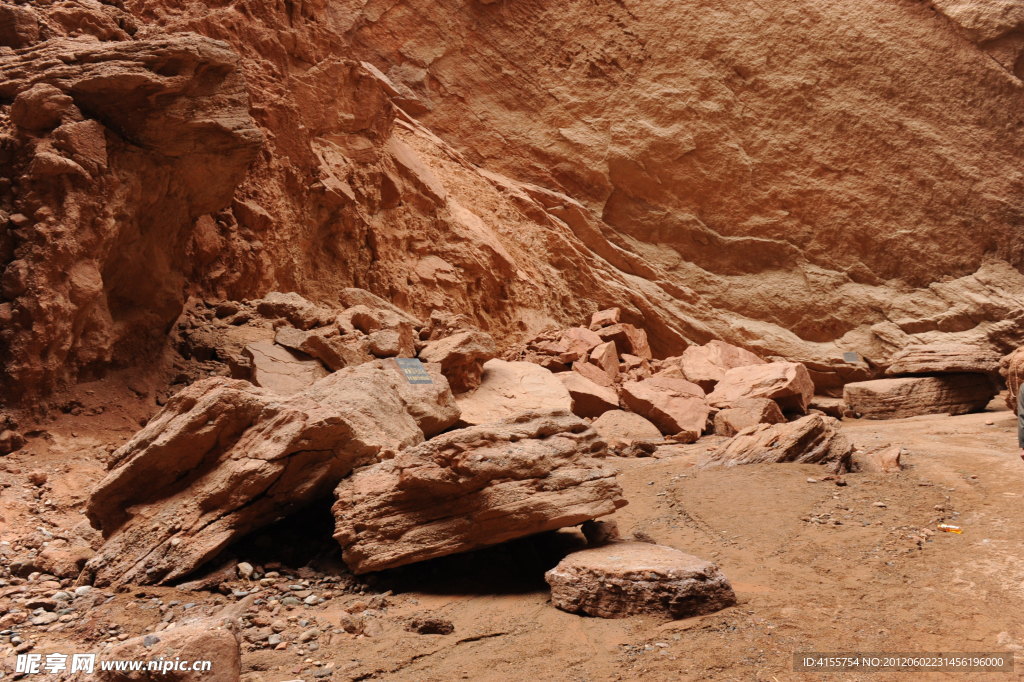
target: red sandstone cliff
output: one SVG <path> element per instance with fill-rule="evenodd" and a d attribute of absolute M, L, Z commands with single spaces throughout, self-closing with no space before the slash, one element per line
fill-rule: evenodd
<path fill-rule="evenodd" d="M 0 357 L 7 403 L 38 396 L 68 381 L 147 361 L 158 351 L 186 296 L 242 298 L 287 289 L 330 303 L 346 285 L 365 287 L 422 316 L 437 307 L 464 313 L 508 341 L 615 304 L 650 331 L 655 353 L 678 353 L 686 342 L 722 338 L 756 350 L 806 361 L 822 383 L 843 379 L 843 349 L 880 361 L 911 339 L 981 341 L 1005 351 L 1024 339 L 1024 176 L 1022 172 L 1024 5 L 1015 0 L 981 3 L 966 0 L 824 3 L 808 0 L 711 2 L 370 1 L 194 2 L 171 0 L 25 2 L 0 6 L 0 265 Z"/>

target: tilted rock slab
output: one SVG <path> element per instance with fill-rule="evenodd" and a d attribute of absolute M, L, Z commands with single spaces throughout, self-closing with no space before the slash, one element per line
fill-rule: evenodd
<path fill-rule="evenodd" d="M 997 393 L 997 385 L 987 374 L 949 374 L 935 377 L 913 377 L 881 379 L 847 384 L 844 388 L 844 401 L 850 411 L 870 419 L 892 419 L 928 414 L 945 414 L 958 415 L 982 410 Z"/>
<path fill-rule="evenodd" d="M 741 400 L 752 398 L 767 398 L 775 400 L 783 411 L 788 412 L 793 411 L 805 413 L 814 394 L 814 385 L 804 364 L 793 362 L 774 362 L 760 365 L 739 367 L 728 370 L 707 399 L 711 406 L 724 409 L 732 406 Z"/>
<path fill-rule="evenodd" d="M 853 446 L 840 429 L 839 421 L 830 417 L 819 415 L 810 415 L 789 423 L 773 424 L 759 424 L 745 429 L 710 453 L 702 465 L 706 467 L 776 462 L 781 463 L 787 462 L 829 465 L 836 473 L 849 470 Z"/>
<path fill-rule="evenodd" d="M 451 426 L 459 416 L 446 380 L 432 367 L 433 384 L 410 385 L 399 372 L 375 362 L 333 373 L 304 391 L 286 398 L 243 381 L 214 378 L 199 381 L 174 396 L 150 423 L 114 454 L 111 471 L 94 492 L 86 510 L 92 524 L 103 531 L 106 542 L 87 566 L 84 575 L 99 585 L 167 583 L 186 576 L 239 537 L 282 518 L 305 504 L 327 495 L 354 467 L 389 457 Z"/>
<path fill-rule="evenodd" d="M 613 470 L 596 459 L 605 454 L 606 445 L 586 423 L 565 411 L 523 414 L 517 418 L 455 430 L 403 451 L 393 458 L 357 472 L 339 484 L 333 509 L 336 521 L 335 537 L 343 547 L 345 563 L 357 574 L 385 569 L 470 550 L 545 531 L 571 526 L 612 513 L 626 504 Z"/>
<path fill-rule="evenodd" d="M 617 410 L 619 406 L 619 399 L 615 390 L 609 387 L 599 385 L 577 372 L 568 371 L 555 374 L 567 389 L 572 399 L 572 412 L 580 417 L 595 418 L 611 410 Z"/>
<path fill-rule="evenodd" d="M 764 398 L 754 398 L 737 402 L 733 407 L 722 410 L 715 414 L 714 419 L 715 434 L 730 437 L 749 427 L 759 424 L 771 424 L 787 422 L 776 401 Z"/>
<path fill-rule="evenodd" d="M 680 437 L 688 442 L 696 441 L 705 429 L 710 410 L 705 400 L 704 391 L 699 386 L 683 379 L 668 377 L 657 376 L 638 382 L 628 382 L 622 385 L 620 398 L 623 404 L 631 410 L 651 421 L 666 435 Z"/>
<path fill-rule="evenodd" d="M 642 614 L 664 615 L 676 619 L 711 613 L 736 604 L 736 596 L 731 586 L 715 564 L 669 547 L 640 542 L 617 542 L 571 554 L 544 575 L 552 591 L 552 603 L 561 610 L 604 618 L 619 618 Z"/>

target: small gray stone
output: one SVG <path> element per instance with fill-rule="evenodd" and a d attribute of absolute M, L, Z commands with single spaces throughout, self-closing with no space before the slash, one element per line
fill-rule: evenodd
<path fill-rule="evenodd" d="M 30 622 L 34 625 L 47 625 L 57 621 L 59 617 L 58 614 L 51 612 L 45 612 L 32 618 Z"/>
<path fill-rule="evenodd" d="M 161 641 L 159 637 L 155 635 L 150 634 L 145 636 L 143 640 L 143 645 L 148 648 L 153 646 Z"/>

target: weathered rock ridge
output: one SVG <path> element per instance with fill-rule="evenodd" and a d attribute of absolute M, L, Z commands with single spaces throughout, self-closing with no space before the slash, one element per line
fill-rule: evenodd
<path fill-rule="evenodd" d="M 1010 0 L 873 3 L 658 1 L 429 3 L 419 0 L 390 5 L 360 0 L 272 3 L 244 0 L 222 7 L 188 0 L 58 3 L 32 1 L 4 7 L 0 33 L 0 245 L 0 349 L 6 402 L 38 397 L 61 384 L 153 358 L 187 295 L 237 300 L 290 290 L 333 306 L 350 285 L 368 289 L 425 319 L 433 308 L 462 312 L 506 346 L 612 305 L 622 307 L 622 321 L 647 328 L 655 356 L 680 356 L 686 345 L 720 338 L 762 356 L 805 362 L 819 389 L 862 379 L 907 344 L 964 343 L 1005 353 L 1024 339 L 1024 196 L 1020 5 Z M 843 350 L 857 353 L 869 362 L 843 360 Z"/>

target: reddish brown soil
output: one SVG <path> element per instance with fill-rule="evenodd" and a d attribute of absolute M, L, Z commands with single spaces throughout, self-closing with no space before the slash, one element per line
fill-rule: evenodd
<path fill-rule="evenodd" d="M 325 679 L 449 680 L 453 679 L 662 680 L 697 679 L 748 680 L 829 679 L 825 676 L 792 673 L 792 653 L 810 651 L 928 652 L 1002 651 L 1024 665 L 1024 634 L 1019 617 L 1024 600 L 1023 532 L 1016 522 L 1024 492 L 1024 465 L 1016 455 L 1013 417 L 997 398 L 985 413 L 954 417 L 932 416 L 890 421 L 845 421 L 845 428 L 859 447 L 898 442 L 908 449 L 901 474 L 847 474 L 842 485 L 823 479 L 823 469 L 808 465 L 762 465 L 700 471 L 693 466 L 711 440 L 683 448 L 669 459 L 616 459 L 629 505 L 615 515 L 621 529 L 717 561 L 738 592 L 739 605 L 709 616 L 674 622 L 645 618 L 605 620 L 568 615 L 551 607 L 540 575 L 556 555 L 577 540 L 563 531 L 562 542 L 526 541 L 466 557 L 444 559 L 360 582 L 321 583 L 326 574 L 283 570 L 282 587 L 308 577 L 312 591 L 329 599 L 321 606 L 284 608 L 276 616 L 252 606 L 242 624 L 243 636 L 256 630 L 260 621 L 292 617 L 285 640 L 315 626 L 321 631 L 318 651 L 299 654 L 294 643 L 282 651 L 243 644 L 243 679 L 253 682 Z M 104 405 L 102 415 L 62 414 L 44 424 L 25 450 L 0 460 L 0 541 L 16 542 L 45 528 L 60 537 L 83 523 L 82 504 L 91 485 L 101 476 L 106 449 L 131 435 L 153 402 L 109 382 L 80 388 L 81 411 Z M 16 627 L 37 652 L 97 651 L 119 633 L 133 636 L 153 631 L 162 617 L 154 599 L 198 604 L 187 615 L 176 605 L 168 618 L 219 613 L 237 599 L 212 592 L 183 592 L 173 588 L 146 588 L 119 593 L 99 606 L 76 605 L 70 624 Z M 339 630 L 341 610 L 389 588 L 393 590 L 375 636 L 354 636 Z M 423 613 L 449 619 L 456 628 L 451 635 L 417 635 L 402 628 L 409 617 Z M 9 578 L 0 590 L 2 609 L 18 606 L 19 593 L 52 593 L 57 587 Z M 911 679 L 896 673 L 842 675 L 842 679 Z M 942 520 L 963 526 L 964 534 L 931 533 Z M 49 475 L 41 489 L 29 483 L 29 475 L 42 470 Z M 950 673 L 935 679 L 975 679 L 968 675 Z M 233 579 L 228 588 L 254 587 Z M 120 631 L 99 632 L 115 623 Z"/>

